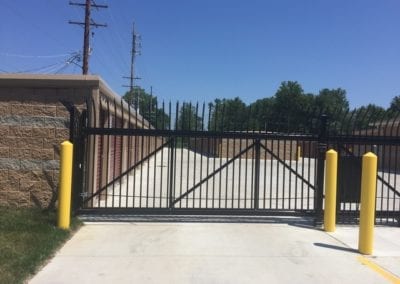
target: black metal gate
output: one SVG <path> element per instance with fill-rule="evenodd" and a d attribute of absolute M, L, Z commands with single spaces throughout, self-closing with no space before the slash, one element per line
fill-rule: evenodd
<path fill-rule="evenodd" d="M 320 135 L 251 130 L 249 124 L 245 122 L 236 129 L 220 129 L 217 116 L 223 116 L 223 111 L 210 107 L 185 104 L 175 106 L 176 112 L 172 112 L 172 105 L 156 107 L 162 111 L 142 115 L 129 107 L 123 102 L 110 101 L 104 98 L 100 102 L 88 101 L 88 118 L 84 133 L 85 154 L 83 167 L 84 175 L 81 210 L 96 212 L 110 212 L 200 214 L 314 214 L 317 204 L 323 204 L 316 200 L 317 178 L 316 172 L 317 160 L 312 158 L 316 153 L 306 157 L 300 153 L 306 148 L 308 153 L 316 151 L 311 145 L 318 143 Z M 179 112 L 183 108 L 189 108 L 193 113 L 185 118 L 185 113 Z"/>
<path fill-rule="evenodd" d="M 381 192 L 378 196 L 377 216 L 383 216 L 386 221 L 397 220 L 400 200 L 397 180 L 399 140 L 392 130 L 399 125 L 392 123 L 391 135 L 375 134 L 379 120 L 381 127 L 383 119 L 372 121 L 357 120 L 357 114 L 344 114 L 342 123 L 332 122 L 319 111 L 305 122 L 308 128 L 294 130 L 281 125 L 265 125 L 262 130 L 247 120 L 227 124 L 223 109 L 210 105 L 175 104 L 173 109 L 172 103 L 152 106 L 140 112 L 131 108 L 124 102 L 111 101 L 102 97 L 99 101 L 88 100 L 86 125 L 82 130 L 81 149 L 85 149 L 81 168 L 83 189 L 81 193 L 80 212 L 151 214 L 210 214 L 313 215 L 318 221 L 322 220 L 323 207 L 324 161 L 327 147 L 339 150 L 340 156 L 351 155 L 360 156 L 367 151 L 390 147 L 396 154 L 389 157 L 385 150 L 378 153 L 379 159 L 391 159 L 388 165 L 378 173 L 379 185 Z M 357 216 L 359 203 L 342 199 L 338 203 L 340 221 L 343 216 Z M 369 116 L 363 113 L 363 118 L 376 116 Z"/>

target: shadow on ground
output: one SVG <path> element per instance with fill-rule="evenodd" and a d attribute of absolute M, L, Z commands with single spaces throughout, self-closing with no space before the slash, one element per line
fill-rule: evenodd
<path fill-rule="evenodd" d="M 310 217 L 299 217 L 277 216 L 239 216 L 235 215 L 229 216 L 218 216 L 210 215 L 206 216 L 202 215 L 128 215 L 124 214 L 118 215 L 113 214 L 109 215 L 97 215 L 80 215 L 78 218 L 85 222 L 130 222 L 135 223 L 139 222 L 160 223 L 245 223 L 276 224 L 286 224 L 299 227 L 317 229 L 314 222 L 314 218 Z"/>
<path fill-rule="evenodd" d="M 329 244 L 321 243 L 314 243 L 314 246 L 330 249 L 338 250 L 343 251 L 357 253 L 358 255 L 358 250 L 343 246 L 338 246 Z"/>

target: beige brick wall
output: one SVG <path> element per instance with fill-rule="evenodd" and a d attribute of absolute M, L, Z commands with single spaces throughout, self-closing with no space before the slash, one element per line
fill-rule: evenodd
<path fill-rule="evenodd" d="M 18 207 L 37 206 L 44 208 L 54 205 L 58 184 L 60 143 L 69 138 L 69 111 L 60 101 L 69 101 L 78 105 L 82 105 L 84 96 L 89 94 L 90 90 L 85 88 L 81 89 L 73 88 L 69 89 L 53 88 L 38 88 L 0 87 L 0 205 Z"/>

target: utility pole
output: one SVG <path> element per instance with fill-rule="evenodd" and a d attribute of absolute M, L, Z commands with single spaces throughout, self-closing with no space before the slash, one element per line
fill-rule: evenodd
<path fill-rule="evenodd" d="M 70 24 L 84 25 L 84 34 L 83 55 L 83 59 L 82 74 L 86 75 L 87 74 L 88 74 L 89 65 L 88 60 L 89 62 L 90 42 L 90 27 L 92 26 L 96 28 L 99 27 L 107 27 L 107 25 L 105 24 L 99 24 L 94 22 L 91 18 L 91 9 L 94 8 L 98 9 L 101 8 L 108 8 L 108 6 L 106 5 L 98 5 L 93 1 L 95 0 L 86 0 L 85 4 L 81 3 L 71 2 L 70 0 L 69 5 L 80 6 L 85 7 L 85 21 L 83 22 L 69 21 Z"/>
<path fill-rule="evenodd" d="M 141 43 L 141 36 L 135 33 L 135 26 L 133 22 L 132 29 L 132 38 L 131 55 L 131 59 L 130 76 L 124 76 L 123 78 L 131 80 L 129 85 L 122 85 L 125 87 L 129 87 L 131 95 L 132 93 L 133 95 L 134 87 L 135 87 L 134 80 L 137 79 L 142 79 L 138 77 L 135 77 L 134 70 L 135 57 L 136 55 L 140 55 Z M 138 92 L 135 97 L 133 102 L 134 108 L 138 110 L 139 108 L 139 89 Z"/>

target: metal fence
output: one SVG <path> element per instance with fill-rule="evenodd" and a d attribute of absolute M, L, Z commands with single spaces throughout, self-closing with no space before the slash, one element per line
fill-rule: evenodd
<path fill-rule="evenodd" d="M 349 169 L 357 171 L 360 156 L 367 151 L 374 151 L 379 157 L 377 208 L 377 221 L 386 223 L 395 222 L 399 215 L 400 198 L 398 181 L 399 157 L 398 118 L 390 114 L 379 114 L 368 110 L 361 113 L 351 112 L 335 116 L 341 119 L 331 120 L 318 111 L 312 113 L 299 128 L 291 126 L 284 127 L 279 123 L 252 123 L 248 121 L 238 121 L 229 125 L 223 107 L 203 104 L 155 104 L 139 111 L 132 109 L 124 101 L 111 101 L 103 98 L 96 102 L 89 99 L 79 141 L 84 152 L 79 162 L 81 174 L 80 210 L 95 212 L 118 212 L 170 214 L 287 214 L 291 215 L 310 214 L 321 220 L 323 209 L 324 160 L 326 149 L 333 148 L 339 152 L 340 166 L 338 209 L 339 221 L 356 221 L 359 204 L 357 183 L 348 178 Z M 251 118 L 251 109 L 247 109 L 247 117 Z"/>
<path fill-rule="evenodd" d="M 361 172 L 361 163 L 362 155 L 368 152 L 374 152 L 378 157 L 377 189 L 376 196 L 376 219 L 377 223 L 384 223 L 399 224 L 400 220 L 400 171 L 400 141 L 399 137 L 400 133 L 400 117 L 398 112 L 389 112 L 372 108 L 362 108 L 353 111 L 341 114 L 341 119 L 330 123 L 327 132 L 327 137 L 328 147 L 336 150 L 339 154 L 338 199 L 338 211 L 341 215 L 341 222 L 352 222 L 357 221 L 360 204 Z"/>

